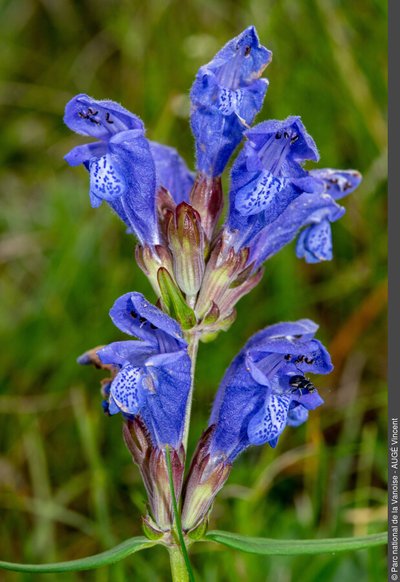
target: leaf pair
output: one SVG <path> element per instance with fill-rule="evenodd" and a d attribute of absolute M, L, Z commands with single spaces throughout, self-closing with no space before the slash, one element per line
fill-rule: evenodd
<path fill-rule="evenodd" d="M 374 534 L 362 537 L 330 539 L 300 540 L 281 540 L 262 538 L 252 538 L 228 532 L 218 531 L 209 531 L 202 541 L 221 543 L 228 547 L 250 553 L 262 555 L 313 555 L 317 554 L 359 550 L 387 544 L 387 533 Z M 152 547 L 158 543 L 139 536 L 127 540 L 107 551 L 88 557 L 71 561 L 48 564 L 23 564 L 0 561 L 0 568 L 13 571 L 37 573 L 65 572 L 95 569 L 104 566 L 113 564 L 126 558 L 135 552 Z"/>

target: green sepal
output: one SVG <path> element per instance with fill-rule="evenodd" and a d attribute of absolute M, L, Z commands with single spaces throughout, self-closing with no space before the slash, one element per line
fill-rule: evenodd
<path fill-rule="evenodd" d="M 190 329 L 196 325 L 196 318 L 194 312 L 187 304 L 182 293 L 166 268 L 161 267 L 157 273 L 157 277 L 163 303 L 168 313 L 180 323 L 183 329 Z"/>
<path fill-rule="evenodd" d="M 164 535 L 164 532 L 160 531 L 156 526 L 156 525 L 149 515 L 145 517 L 142 517 L 142 526 L 143 532 L 148 539 L 152 541 L 156 541 L 161 539 Z"/>
<path fill-rule="evenodd" d="M 194 541 L 198 541 L 204 538 L 208 528 L 208 518 L 206 518 L 196 527 L 187 534 L 190 539 Z"/>
<path fill-rule="evenodd" d="M 200 341 L 203 343 L 210 343 L 216 339 L 220 332 L 221 331 L 215 331 L 217 332 L 203 333 L 200 337 Z"/>
<path fill-rule="evenodd" d="M 216 323 L 220 316 L 220 311 L 217 304 L 213 301 L 212 300 L 211 306 L 203 318 L 202 323 L 202 325 L 206 326 Z"/>

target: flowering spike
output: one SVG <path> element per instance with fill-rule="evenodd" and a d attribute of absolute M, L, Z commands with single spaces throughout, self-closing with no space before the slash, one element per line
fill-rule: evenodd
<path fill-rule="evenodd" d="M 74 131 L 97 141 L 76 147 L 64 157 L 71 166 L 83 164 L 90 174 L 90 198 L 93 208 L 106 201 L 137 236 L 136 260 L 157 293 L 156 306 L 149 303 L 140 293 L 126 293 L 115 301 L 109 316 L 121 331 L 137 339 L 118 341 L 89 351 L 77 360 L 82 364 L 92 364 L 109 372 L 101 383 L 104 412 L 109 416 L 122 413 L 124 441 L 140 471 L 148 495 L 149 511 L 142 523 L 146 537 L 169 546 L 177 546 L 176 532 L 183 550 L 186 546 L 181 526 L 188 542 L 203 538 L 214 497 L 228 478 L 234 459 L 249 446 L 267 444 L 275 448 L 286 426 L 297 427 L 306 421 L 310 411 L 324 403 L 308 374 L 327 374 L 332 368 L 329 354 L 315 336 L 318 326 L 308 319 L 277 324 L 260 331 L 250 339 L 229 366 L 216 395 L 208 427 L 198 443 L 185 484 L 183 480 L 193 384 L 193 372 L 198 340 L 213 341 L 220 331 L 229 329 L 236 316 L 235 303 L 261 281 L 262 263 L 298 236 L 296 254 L 310 263 L 332 259 L 331 223 L 343 216 L 344 209 L 335 202 L 358 187 L 362 178 L 356 170 L 304 169 L 306 161 L 319 161 L 317 146 L 297 115 L 251 126 L 267 92 L 268 80 L 259 78 L 273 55 L 261 44 L 252 25 L 226 44 L 198 73 L 191 90 L 191 123 L 196 145 L 197 171 L 196 179 L 176 150 L 146 139 L 142 121 L 117 103 L 97 100 L 80 93 L 67 104 L 64 121 Z M 243 136 L 247 139 L 232 168 L 229 207 L 224 225 L 218 226 L 223 207 L 222 172 Z"/>

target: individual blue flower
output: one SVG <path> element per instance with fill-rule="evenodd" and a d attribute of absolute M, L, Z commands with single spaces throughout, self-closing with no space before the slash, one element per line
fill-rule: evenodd
<path fill-rule="evenodd" d="M 303 169 L 302 165 L 306 160 L 318 161 L 319 157 L 315 142 L 307 132 L 299 117 L 291 116 L 283 121 L 272 120 L 260 123 L 244 133 L 247 139 L 242 151 L 233 165 L 232 172 L 229 213 L 226 225 L 229 230 L 236 232 L 236 246 L 247 246 L 260 230 L 277 219 L 293 200 L 303 193 L 319 193 L 323 191 L 323 182 Z"/>
<path fill-rule="evenodd" d="M 230 365 L 223 379 L 215 400 L 210 419 L 210 425 L 214 425 L 210 446 L 210 454 L 213 459 L 224 458 L 229 464 L 245 449 L 251 445 L 261 445 L 267 443 L 275 447 L 279 437 L 286 426 L 297 426 L 307 419 L 308 411 L 314 409 L 324 402 L 306 374 L 327 374 L 333 369 L 328 352 L 320 342 L 313 338 L 318 327 L 312 320 L 303 319 L 296 322 L 281 323 L 266 328 L 253 336 Z"/>
<path fill-rule="evenodd" d="M 322 212 L 307 221 L 311 224 L 301 232 L 296 245 L 296 254 L 298 258 L 303 258 L 309 263 L 316 263 L 325 260 L 330 260 L 333 258 L 332 245 L 332 236 L 330 223 L 332 222 L 331 215 Z M 310 174 L 323 182 L 325 193 L 335 200 L 338 200 L 351 193 L 358 187 L 362 179 L 361 174 L 354 170 L 335 170 L 327 168 L 325 169 L 312 170 Z"/>
<path fill-rule="evenodd" d="M 253 121 L 256 115 L 261 108 L 268 85 L 268 80 L 259 78 L 272 57 L 272 53 L 260 44 L 255 28 L 251 26 L 226 44 L 209 63 L 200 68 L 191 90 L 192 109 L 191 114 L 191 124 L 196 144 L 197 169 L 208 176 L 215 177 L 221 175 L 232 153 L 241 140 L 243 132 Z"/>
<path fill-rule="evenodd" d="M 296 250 L 297 256 L 313 263 L 332 259 L 331 223 L 341 218 L 345 212 L 344 208 L 337 204 L 328 194 L 308 194 L 304 193 L 295 199 L 277 219 L 262 229 L 252 242 L 249 262 L 254 262 L 255 269 L 261 266 L 263 262 L 275 254 L 294 239 L 300 230 L 305 227 L 299 238 Z"/>
<path fill-rule="evenodd" d="M 157 188 L 161 186 L 169 191 L 177 205 L 183 202 L 189 202 L 189 195 L 194 182 L 194 177 L 193 173 L 189 171 L 185 162 L 174 148 L 150 141 L 150 148 L 153 159 L 155 163 L 157 182 Z"/>
<path fill-rule="evenodd" d="M 161 447 L 167 444 L 177 449 L 182 439 L 187 400 L 191 381 L 191 361 L 187 351 L 187 343 L 184 339 L 179 324 L 173 319 L 148 302 L 140 293 L 135 292 L 125 294 L 116 301 L 110 312 L 111 319 L 120 330 L 139 339 L 112 343 L 97 352 L 102 363 L 116 367 L 120 370 L 112 381 L 109 391 L 109 414 L 121 412 L 129 416 L 140 416 L 151 436 L 153 444 Z"/>
<path fill-rule="evenodd" d="M 117 103 L 109 100 L 96 100 L 84 94 L 79 94 L 66 105 L 64 121 L 69 128 L 82 135 L 93 137 L 99 141 L 75 147 L 64 157 L 71 166 L 83 164 L 90 173 L 90 196 L 92 207 L 98 207 L 104 199 L 136 235 L 141 243 L 151 245 L 159 243 L 159 237 L 155 206 L 156 180 L 156 172 L 148 141 L 144 136 L 144 127 L 141 120 Z"/>

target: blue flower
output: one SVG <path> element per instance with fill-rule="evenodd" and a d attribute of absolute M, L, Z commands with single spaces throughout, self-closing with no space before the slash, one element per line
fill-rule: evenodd
<path fill-rule="evenodd" d="M 174 148 L 150 141 L 149 143 L 152 156 L 155 163 L 157 182 L 157 188 L 161 186 L 169 191 L 177 205 L 183 202 L 189 202 L 189 195 L 194 182 L 194 175 L 187 167 L 185 162 Z"/>
<path fill-rule="evenodd" d="M 307 160 L 318 161 L 319 157 L 315 143 L 306 130 L 299 117 L 292 116 L 282 121 L 274 120 L 263 122 L 245 132 L 247 140 L 232 169 L 232 177 L 230 195 L 230 207 L 227 222 L 227 228 L 236 232 L 237 245 L 246 246 L 260 230 L 278 218 L 291 202 L 304 192 L 311 193 L 321 193 L 324 188 L 322 180 L 314 177 L 301 166 Z"/>
<path fill-rule="evenodd" d="M 221 175 L 232 153 L 241 140 L 243 132 L 253 121 L 255 116 L 261 108 L 268 85 L 268 80 L 259 78 L 272 57 L 272 53 L 260 44 L 255 28 L 251 26 L 226 44 L 209 63 L 200 68 L 191 90 L 192 111 L 191 116 L 191 124 L 196 143 L 197 169 L 212 178 Z"/>
<path fill-rule="evenodd" d="M 249 262 L 253 262 L 256 269 L 265 261 L 294 239 L 301 228 L 307 227 L 300 235 L 296 251 L 299 258 L 304 258 L 309 262 L 317 262 L 321 260 L 328 260 L 332 258 L 332 249 L 330 224 L 343 216 L 345 209 L 339 205 L 327 194 L 314 195 L 305 193 L 297 197 L 276 220 L 262 229 L 252 242 Z"/>
<path fill-rule="evenodd" d="M 66 105 L 64 121 L 69 128 L 82 135 L 94 137 L 99 141 L 75 147 L 64 157 L 71 166 L 84 164 L 90 174 L 90 196 L 92 207 L 98 207 L 104 199 L 136 235 L 140 242 L 151 245 L 159 243 L 159 237 L 155 206 L 156 182 L 156 172 L 148 141 L 144 136 L 144 126 L 140 119 L 115 102 L 108 100 L 98 101 L 84 94 L 79 94 Z"/>
<path fill-rule="evenodd" d="M 191 381 L 191 361 L 187 351 L 187 343 L 183 338 L 181 328 L 177 322 L 151 304 L 139 293 L 134 292 L 125 294 L 116 301 L 110 312 L 111 319 L 120 330 L 139 339 L 112 343 L 97 352 L 102 363 L 117 367 L 119 371 L 111 383 L 109 394 L 109 414 L 121 412 L 128 416 L 140 416 L 151 436 L 153 444 L 161 447 L 168 444 L 175 448 L 179 446 L 182 438 L 187 400 Z"/>
<path fill-rule="evenodd" d="M 213 458 L 225 458 L 227 462 L 232 462 L 247 446 L 268 443 L 272 446 L 276 446 L 279 436 L 287 425 L 297 426 L 307 419 L 308 411 L 314 409 L 323 403 L 315 387 L 305 375 L 309 373 L 325 374 L 333 370 L 328 352 L 314 336 L 318 326 L 310 320 L 304 319 L 296 322 L 275 324 L 259 332 L 252 337 L 231 364 L 223 379 L 215 400 L 210 419 L 210 426 L 214 425 L 210 446 L 210 453 Z"/>
<path fill-rule="evenodd" d="M 333 256 L 332 249 L 332 236 L 330 223 L 341 216 L 340 211 L 333 211 L 334 206 L 331 203 L 329 212 L 322 209 L 318 212 L 308 216 L 307 221 L 310 225 L 301 232 L 296 245 L 296 254 L 298 258 L 303 258 L 309 263 L 316 263 L 325 260 L 331 260 Z M 310 174 L 323 182 L 325 196 L 322 198 L 328 200 L 327 195 L 335 200 L 340 199 L 354 191 L 360 183 L 362 178 L 359 172 L 352 170 L 347 170 L 343 171 L 330 169 L 319 169 L 310 171 Z"/>

